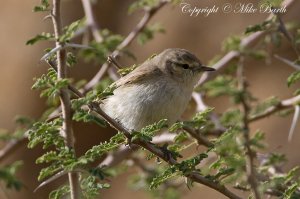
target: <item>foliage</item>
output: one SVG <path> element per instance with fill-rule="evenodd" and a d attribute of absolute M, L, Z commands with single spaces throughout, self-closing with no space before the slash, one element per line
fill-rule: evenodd
<path fill-rule="evenodd" d="M 252 26 L 247 27 L 245 33 L 246 34 L 252 33 L 260 31 L 263 31 L 267 29 L 269 25 L 272 21 L 273 20 L 267 20 L 263 22 L 264 23 L 254 25 Z"/>
<path fill-rule="evenodd" d="M 294 84 L 299 80 L 300 80 L 300 71 L 297 71 L 293 73 L 288 77 L 287 82 L 288 86 L 290 86 Z"/>
<path fill-rule="evenodd" d="M 140 132 L 134 131 L 136 132 L 132 132 L 132 141 L 137 140 L 147 141 L 146 142 L 152 141 L 152 137 L 159 131 L 163 128 L 167 127 L 167 120 L 163 119 L 158 122 L 151 125 L 145 126 L 147 127 L 142 128 Z"/>
<path fill-rule="evenodd" d="M 42 91 L 40 95 L 41 97 L 45 97 L 49 98 L 47 100 L 49 104 L 57 104 L 58 102 L 58 97 L 61 89 L 67 87 L 69 83 L 69 80 L 67 79 L 59 79 L 58 80 L 56 71 L 54 69 L 50 68 L 47 74 L 43 74 L 40 78 L 35 79 L 35 82 L 33 86 L 32 85 L 32 89 L 41 89 Z"/>
<path fill-rule="evenodd" d="M 108 56 L 123 40 L 123 36 L 116 34 L 112 34 L 109 30 L 105 29 L 101 31 L 101 34 L 104 40 L 100 43 L 93 41 L 90 44 L 90 48 L 82 50 L 80 54 L 86 61 L 95 61 L 98 63 L 102 63 L 106 61 Z"/>
<path fill-rule="evenodd" d="M 31 39 L 26 42 L 26 45 L 33 45 L 39 41 L 49 40 L 54 39 L 54 35 L 50 33 L 46 33 L 44 32 L 42 33 L 37 35 Z"/>
<path fill-rule="evenodd" d="M 0 135 L 0 140 L 6 142 L 20 140 L 24 135 L 28 135 L 28 147 L 33 148 L 40 144 L 44 150 L 43 154 L 36 159 L 36 163 L 43 165 L 37 180 L 51 180 L 62 173 L 77 172 L 80 176 L 81 194 L 83 198 L 96 198 L 102 190 L 110 188 L 110 178 L 117 176 L 124 172 L 133 164 L 143 170 L 131 176 L 131 186 L 140 190 L 146 190 L 155 198 L 178 199 L 181 195 L 180 188 L 185 184 L 190 190 L 195 182 L 190 177 L 196 175 L 214 184 L 217 187 L 221 187 L 221 193 L 229 186 L 249 192 L 250 198 L 253 193 L 253 188 L 249 179 L 249 157 L 253 158 L 253 168 L 259 193 L 269 195 L 274 195 L 280 198 L 292 199 L 300 197 L 298 167 L 294 168 L 286 172 L 282 167 L 288 161 L 283 154 L 271 153 L 266 152 L 267 145 L 264 139 L 264 132 L 252 129 L 251 120 L 264 115 L 268 110 L 280 107 L 280 100 L 276 97 L 271 97 L 264 100 L 257 100 L 248 89 L 247 81 L 238 73 L 243 67 L 242 59 L 234 60 L 227 65 L 225 71 L 205 83 L 199 91 L 206 98 L 224 97 L 221 100 L 229 98 L 234 102 L 224 111 L 217 113 L 218 109 L 209 108 L 197 113 L 190 119 L 183 121 L 179 121 L 169 127 L 165 118 L 138 131 L 130 132 L 130 135 L 119 132 L 107 140 L 93 146 L 80 155 L 76 154 L 74 149 L 66 143 L 63 121 L 61 114 L 49 118 L 50 113 L 58 109 L 62 90 L 69 89 L 71 104 L 71 117 L 73 122 L 95 123 L 101 127 L 108 127 L 107 123 L 97 111 L 104 99 L 112 94 L 117 87 L 109 77 L 103 77 L 91 90 L 84 90 L 85 80 L 77 82 L 77 86 L 73 86 L 71 79 L 61 79 L 57 77 L 56 66 L 57 58 L 54 52 L 46 59 L 53 64 L 52 68 L 48 69 L 47 73 L 36 79 L 32 88 L 41 90 L 40 96 L 46 98 L 50 107 L 39 120 L 35 120 L 23 117 L 17 118 L 17 127 L 13 134 L 4 130 Z M 82 32 L 88 30 L 86 19 L 80 19 L 66 25 L 62 30 L 56 41 L 54 34 L 43 32 L 28 40 L 26 45 L 33 45 L 40 41 L 57 42 L 66 50 L 66 65 L 73 66 L 82 58 L 90 64 L 103 64 L 112 52 L 130 57 L 135 57 L 123 44 L 131 38 L 136 38 L 138 43 L 142 45 L 154 39 L 157 33 L 164 33 L 164 28 L 160 23 L 146 24 L 139 31 L 133 30 L 128 37 L 114 33 L 107 29 L 103 29 L 99 32 L 103 39 L 102 43 L 90 40 L 84 44 L 89 46 L 80 50 L 73 49 L 69 51 L 68 45 Z M 284 28 L 279 20 L 279 16 L 275 16 L 265 21 L 247 27 L 243 36 L 233 35 L 224 40 L 222 47 L 222 53 L 236 51 L 238 57 L 262 61 L 271 56 L 269 48 L 274 46 L 279 48 L 285 37 Z M 152 160 L 157 154 L 145 149 L 133 151 L 127 158 L 131 161 L 122 161 L 115 166 L 108 165 L 95 167 L 107 154 L 114 156 L 119 148 L 127 144 L 131 146 L 152 146 L 165 156 L 157 157 L 157 161 Z M 16 178 L 16 171 L 22 163 L 16 162 L 0 168 L 0 178 L 8 187 L 18 190 L 22 187 L 22 183 Z M 152 16 L 160 4 L 161 0 L 137 0 L 132 3 L 128 10 L 129 14 L 140 9 Z M 244 45 L 243 38 L 259 31 L 266 32 L 258 44 L 251 48 Z M 70 184 L 64 184 L 49 194 L 49 198 L 56 199 L 67 197 L 71 191 Z M 298 26 L 291 27 L 287 26 L 287 31 L 292 31 L 290 42 L 292 47 L 296 52 L 299 47 L 300 33 Z M 52 8 L 48 0 L 41 0 L 40 5 L 34 7 L 35 12 L 50 12 Z M 153 144 L 156 139 L 161 137 L 160 132 L 168 131 L 172 138 L 165 143 Z M 300 74 L 297 70 L 287 78 L 288 88 L 300 80 Z M 204 149 L 194 140 L 195 136 L 204 136 L 212 145 Z M 130 67 L 125 67 L 117 71 L 123 77 L 139 66 L 134 64 Z M 262 0 L 259 5 L 266 3 L 275 7 L 280 4 L 282 0 Z M 83 88 L 80 96 L 70 92 L 74 87 Z M 56 46 L 45 50 L 47 53 L 56 51 Z M 223 56 L 219 55 L 210 62 L 215 63 Z M 297 65 L 300 60 L 298 56 L 293 63 Z M 189 129 L 193 130 L 196 135 L 190 135 Z M 171 3 L 179 3 L 179 0 L 172 0 Z M 166 160 L 165 164 L 161 163 L 160 159 Z M 294 94 L 299 95 L 299 89 Z M 214 159 L 207 158 L 214 155 Z"/>
<path fill-rule="evenodd" d="M 164 33 L 165 31 L 162 26 L 158 23 L 156 23 L 151 25 L 150 25 L 146 27 L 140 32 L 138 36 L 137 41 L 140 45 L 144 45 L 147 42 L 153 39 L 154 38 L 154 34 L 157 33 Z"/>
<path fill-rule="evenodd" d="M 9 165 L 3 166 L 0 167 L 0 181 L 3 181 L 6 185 L 7 188 L 14 189 L 19 191 L 23 186 L 23 182 L 22 184 L 15 176 L 17 171 L 22 165 L 22 161 L 17 161 Z"/>
<path fill-rule="evenodd" d="M 48 11 L 49 5 L 50 7 L 49 0 L 41 0 L 41 4 L 39 6 L 35 6 L 33 10 L 35 12 L 41 12 Z"/>

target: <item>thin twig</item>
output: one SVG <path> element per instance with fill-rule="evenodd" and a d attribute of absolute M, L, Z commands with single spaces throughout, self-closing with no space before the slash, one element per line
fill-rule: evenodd
<path fill-rule="evenodd" d="M 72 126 L 72 118 L 71 105 L 69 89 L 67 88 L 62 88 L 60 91 L 60 99 L 61 103 L 62 115 L 63 122 L 61 132 L 62 135 L 65 139 L 66 146 L 74 150 L 74 138 Z M 58 40 L 62 34 L 61 10 L 60 9 L 60 0 L 53 0 L 53 9 L 52 16 L 55 37 L 56 39 L 56 48 L 65 45 Z M 63 48 L 57 51 L 57 75 L 58 79 L 62 79 L 67 78 L 66 53 L 66 50 Z M 68 172 L 68 174 L 70 187 L 71 199 L 79 199 L 81 194 L 80 188 L 79 177 L 77 173 Z"/>
<path fill-rule="evenodd" d="M 292 137 L 296 128 L 296 126 L 299 120 L 300 110 L 300 106 L 298 105 L 296 105 L 295 108 L 294 116 L 292 122 L 288 136 L 288 140 L 289 142 L 292 141 Z"/>
<path fill-rule="evenodd" d="M 279 60 L 288 65 L 297 70 L 300 70 L 300 65 L 297 64 L 285 58 L 275 54 L 274 57 Z"/>
<path fill-rule="evenodd" d="M 89 0 L 81 0 L 84 10 L 88 27 L 90 28 L 94 38 L 98 43 L 101 43 L 103 40 L 103 38 L 100 33 L 100 29 L 98 23 L 97 23 L 93 13 L 92 8 L 91 1 Z"/>
<path fill-rule="evenodd" d="M 279 22 L 279 26 L 278 30 L 285 36 L 292 48 L 295 52 L 298 58 L 300 57 L 300 55 L 299 50 L 298 50 L 296 45 L 294 44 L 294 40 L 292 36 L 287 29 L 284 22 L 283 21 L 281 17 L 280 13 L 273 12 L 273 13 L 276 17 L 278 22 Z"/>
<path fill-rule="evenodd" d="M 250 141 L 250 130 L 249 126 L 248 117 L 250 111 L 250 107 L 247 100 L 246 94 L 243 93 L 247 91 L 247 84 L 244 77 L 244 56 L 242 55 L 241 54 L 238 66 L 237 71 L 238 86 L 241 93 L 241 101 L 243 112 L 243 130 L 244 144 L 246 151 L 246 170 L 248 181 L 251 187 L 251 189 L 254 195 L 255 199 L 260 199 L 261 197 L 258 188 L 258 183 L 256 177 L 256 172 L 254 162 L 255 157 L 255 153 L 252 151 Z"/>
<path fill-rule="evenodd" d="M 296 105 L 300 103 L 300 95 L 293 97 L 282 101 L 276 105 L 270 107 L 265 111 L 262 113 L 257 115 L 249 116 L 248 120 L 249 122 L 250 123 L 261 119 L 269 116 L 273 114 L 282 110 L 288 109 L 291 108 Z"/>
<path fill-rule="evenodd" d="M 19 148 L 21 148 L 19 147 L 24 145 L 22 144 L 25 144 L 27 140 L 27 136 L 25 134 L 23 137 L 18 139 L 14 139 L 8 142 L 0 151 L 0 162 L 1 162 L 7 158 L 5 157 L 7 157 L 11 155 Z"/>
<path fill-rule="evenodd" d="M 241 198 L 239 197 L 230 191 L 224 186 L 215 182 L 212 181 L 200 175 L 196 172 L 192 172 L 186 175 L 186 177 L 188 177 L 192 179 L 192 180 L 201 184 L 203 184 L 219 192 L 224 194 L 226 196 L 233 199 L 237 199 Z M 164 151 L 153 144 L 149 142 L 147 142 L 140 140 L 134 140 L 132 143 L 140 146 L 146 149 L 169 164 L 172 165 L 178 164 L 178 162 L 173 158 L 174 157 L 166 156 Z M 130 140 L 132 136 L 131 136 L 130 132 L 126 129 L 120 124 L 113 119 L 111 118 L 105 113 L 101 110 L 99 106 L 95 107 L 95 105 L 93 105 L 93 110 L 97 113 L 107 121 L 116 129 L 121 132 L 123 132 L 126 137 Z"/>
<path fill-rule="evenodd" d="M 236 51 L 230 51 L 225 55 L 215 64 L 212 67 L 216 69 L 216 70 L 220 70 L 226 66 L 234 59 L 238 57 L 239 57 L 240 53 Z M 265 31 L 259 31 L 261 32 L 256 32 L 242 39 L 241 44 L 240 44 L 242 48 L 247 47 L 249 47 L 255 44 L 259 39 L 263 37 L 266 33 Z M 199 86 L 211 79 L 217 75 L 217 73 L 211 73 L 205 72 L 199 81 L 197 86 Z M 295 1 L 296 0 L 284 0 L 282 4 L 283 8 L 285 6 L 287 9 L 291 7 Z M 275 15 L 272 14 L 268 16 L 266 20 L 272 19 L 271 18 Z"/>
<path fill-rule="evenodd" d="M 187 126 L 183 127 L 184 130 L 194 138 L 196 139 L 199 145 L 203 145 L 207 147 L 211 147 L 214 146 L 212 142 L 211 142 L 204 136 L 197 132 L 193 129 Z"/>
<path fill-rule="evenodd" d="M 154 7 L 149 10 L 146 10 L 144 15 L 143 17 L 135 27 L 128 35 L 123 41 L 122 43 L 118 45 L 116 49 L 113 51 L 111 55 L 113 58 L 117 58 L 120 54 L 122 50 L 132 43 L 132 42 L 137 36 L 145 27 L 150 20 L 158 10 L 162 8 L 165 4 L 169 2 L 169 1 L 164 0 L 160 0 L 160 1 L 157 6 Z M 105 73 L 110 65 L 107 61 L 101 67 L 97 74 L 85 85 L 84 90 L 84 91 L 88 91 L 89 90 L 98 83 Z"/>

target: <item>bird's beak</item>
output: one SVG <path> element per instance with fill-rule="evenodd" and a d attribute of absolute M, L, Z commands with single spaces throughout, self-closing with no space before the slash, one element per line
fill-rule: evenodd
<path fill-rule="evenodd" d="M 214 71 L 217 69 L 214 69 L 214 68 L 201 65 L 200 67 L 200 71 Z"/>

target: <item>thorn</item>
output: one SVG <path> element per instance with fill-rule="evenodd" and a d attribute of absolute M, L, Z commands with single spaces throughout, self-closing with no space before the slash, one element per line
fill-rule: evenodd
<path fill-rule="evenodd" d="M 292 141 L 292 137 L 296 128 L 297 123 L 299 119 L 300 111 L 300 105 L 296 105 L 295 108 L 294 116 L 292 122 L 289 133 L 288 137 L 288 141 L 290 142 Z"/>

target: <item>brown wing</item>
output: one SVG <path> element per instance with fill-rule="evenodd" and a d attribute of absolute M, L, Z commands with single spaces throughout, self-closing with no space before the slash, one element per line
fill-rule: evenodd
<path fill-rule="evenodd" d="M 153 64 L 147 61 L 134 70 L 132 72 L 121 78 L 115 82 L 117 87 L 124 86 L 122 85 L 134 84 L 141 81 L 144 81 L 155 76 L 163 75 L 160 69 L 156 66 Z"/>

